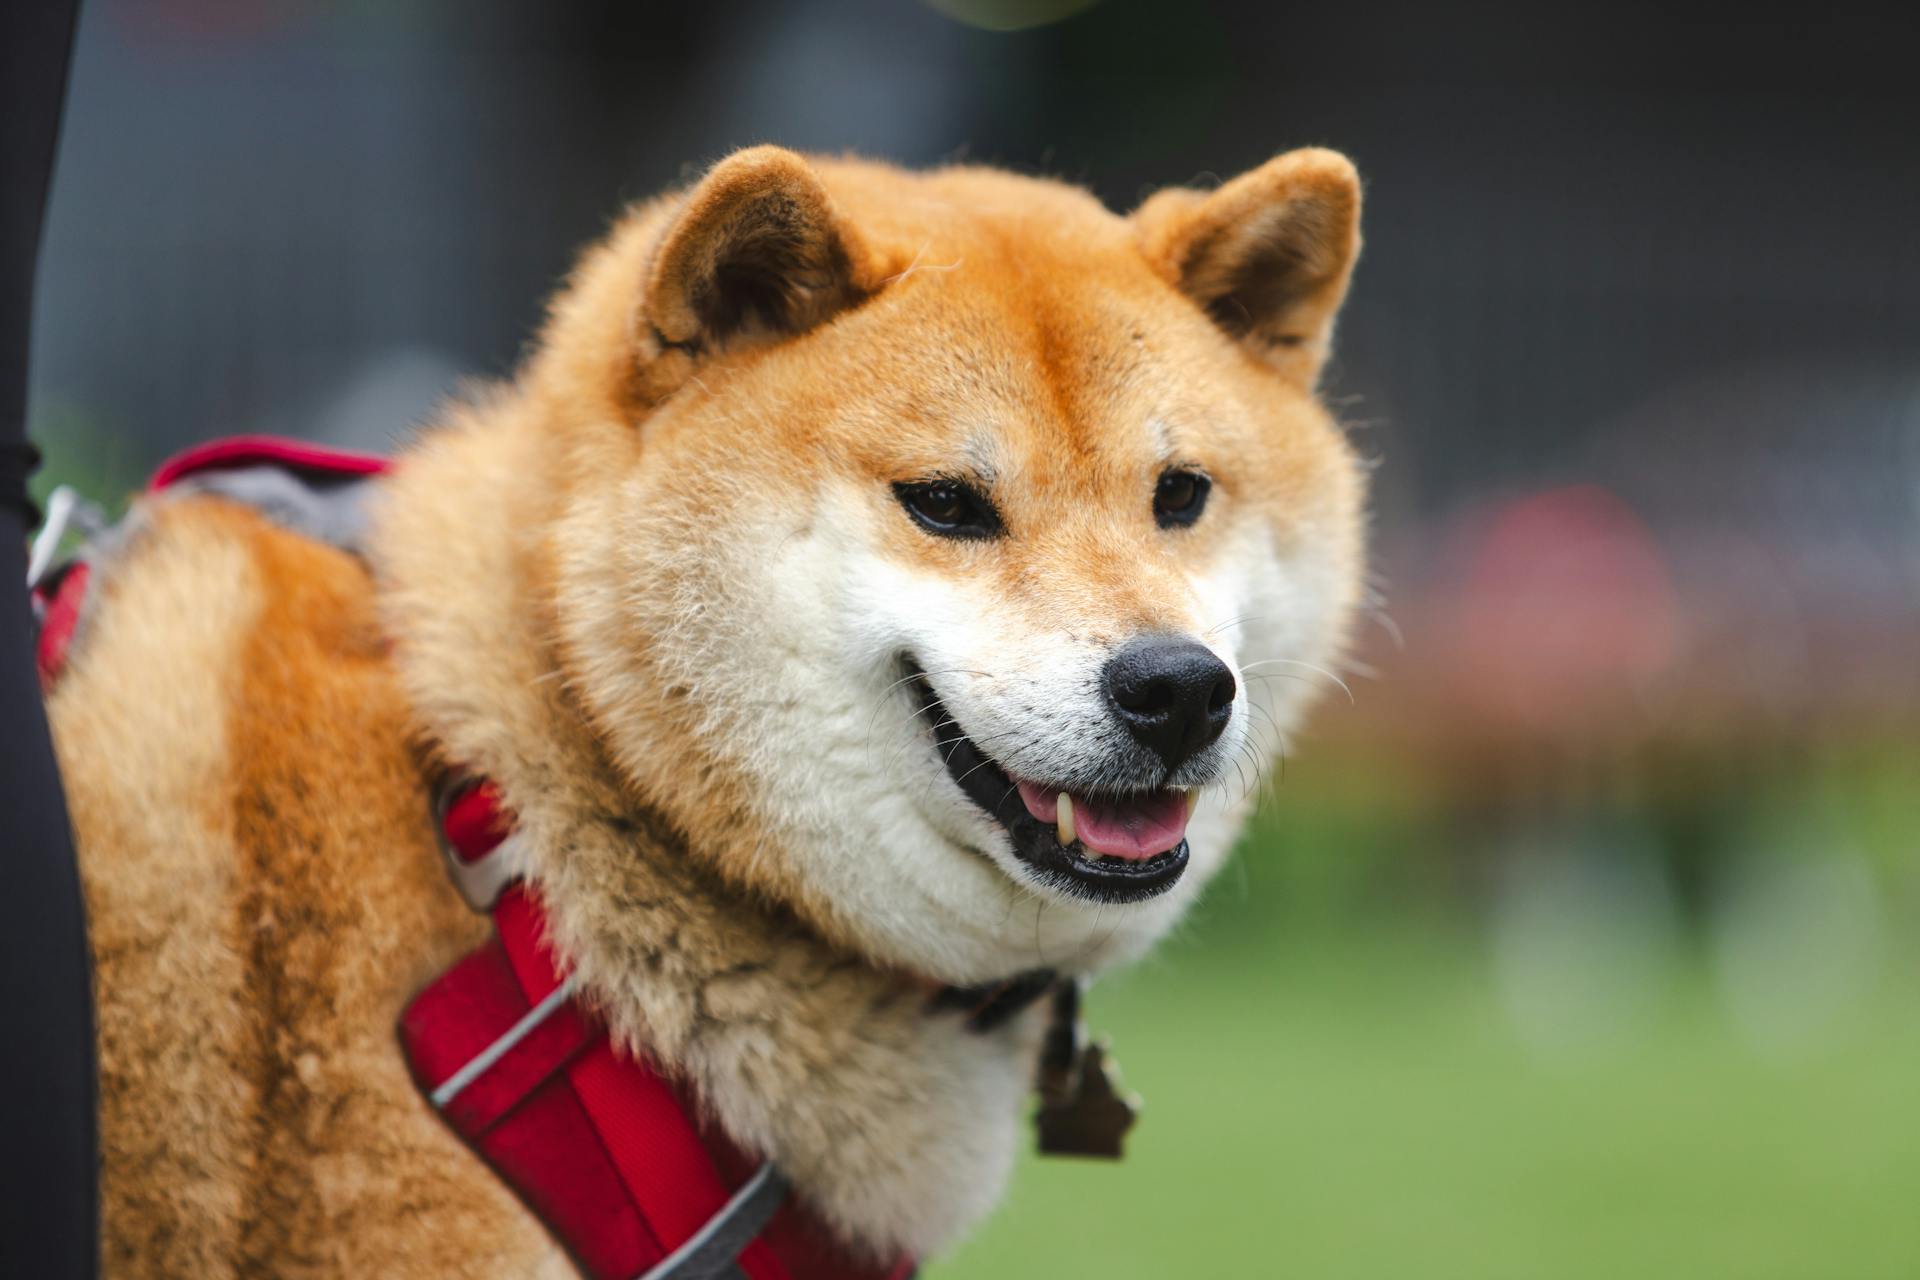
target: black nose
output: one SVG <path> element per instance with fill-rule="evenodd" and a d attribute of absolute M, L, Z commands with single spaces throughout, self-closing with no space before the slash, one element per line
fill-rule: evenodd
<path fill-rule="evenodd" d="M 1104 683 L 1116 716 L 1135 740 L 1158 755 L 1171 771 L 1217 739 L 1230 718 L 1236 683 L 1230 668 L 1205 646 L 1187 638 L 1161 635 L 1136 638 L 1120 648 L 1105 665 Z"/>

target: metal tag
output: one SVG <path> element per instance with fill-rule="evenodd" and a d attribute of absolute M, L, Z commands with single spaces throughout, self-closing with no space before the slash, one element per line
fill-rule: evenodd
<path fill-rule="evenodd" d="M 1135 1095 L 1122 1092 L 1107 1060 L 1107 1046 L 1099 1042 L 1086 1047 L 1080 1058 L 1077 1084 L 1071 1096 L 1059 1102 L 1044 1099 L 1036 1117 L 1039 1151 L 1046 1155 L 1073 1156 L 1113 1159 L 1122 1158 L 1124 1137 L 1138 1118 L 1139 1100 Z"/>
<path fill-rule="evenodd" d="M 1140 1104 L 1137 1096 L 1122 1092 L 1105 1043 L 1088 1043 L 1079 1014 L 1081 987 L 1079 980 L 1069 979 L 1056 986 L 1053 1003 L 1053 1020 L 1045 1039 L 1037 1083 L 1042 1103 L 1035 1117 L 1040 1154 L 1115 1159 L 1122 1158 L 1124 1137 L 1136 1121 Z"/>

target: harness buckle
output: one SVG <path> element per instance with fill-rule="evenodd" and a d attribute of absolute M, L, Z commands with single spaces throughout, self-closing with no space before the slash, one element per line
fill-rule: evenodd
<path fill-rule="evenodd" d="M 435 834 L 450 880 L 467 905 L 478 914 L 489 915 L 505 889 L 520 877 L 522 860 L 517 831 L 498 832 L 504 821 L 490 783 L 465 775 L 454 775 L 434 790 L 433 805 Z"/>
<path fill-rule="evenodd" d="M 89 538 L 99 536 L 108 526 L 105 512 L 71 486 L 61 484 L 48 497 L 45 520 L 30 545 L 26 582 L 28 592 L 37 592 L 52 574 L 61 548 L 69 532 L 75 530 Z"/>

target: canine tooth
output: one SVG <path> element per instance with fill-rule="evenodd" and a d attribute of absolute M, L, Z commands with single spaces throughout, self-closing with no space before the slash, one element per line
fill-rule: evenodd
<path fill-rule="evenodd" d="M 1200 797 L 1200 789 L 1196 787 L 1188 789 L 1185 796 L 1186 800 L 1186 815 L 1190 821 L 1197 807 Z"/>
<path fill-rule="evenodd" d="M 1061 846 L 1071 845 L 1076 840 L 1076 832 L 1073 806 L 1070 796 L 1063 791 L 1059 794 L 1057 812 L 1057 838 Z"/>

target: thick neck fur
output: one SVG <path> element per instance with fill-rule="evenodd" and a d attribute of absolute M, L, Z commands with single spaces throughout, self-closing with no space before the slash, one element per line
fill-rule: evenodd
<path fill-rule="evenodd" d="M 544 901 L 554 940 L 623 1044 L 689 1082 L 712 1115 L 741 1146 L 775 1160 L 823 1220 L 875 1258 L 936 1253 L 985 1214 L 1001 1195 L 1018 1139 L 1017 1117 L 1030 1080 L 1039 1026 L 1031 1013 L 995 1034 L 971 1034 L 956 1017 L 932 1015 L 913 986 L 825 943 L 795 920 L 723 885 L 684 851 L 698 833 L 674 833 L 618 778 L 571 691 L 555 652 L 546 565 L 556 512 L 555 450 L 526 406 L 510 394 L 469 408 L 407 455 L 387 486 L 373 549 L 385 620 L 424 738 L 443 759 L 492 778 L 517 816 L 529 879 Z"/>

